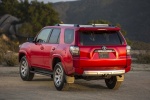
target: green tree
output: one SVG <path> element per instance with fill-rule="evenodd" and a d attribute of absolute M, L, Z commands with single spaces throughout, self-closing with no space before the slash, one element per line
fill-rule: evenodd
<path fill-rule="evenodd" d="M 29 23 L 25 22 L 26 23 L 23 23 L 21 27 L 20 27 L 18 31 L 20 32 L 22 37 L 33 37 L 35 35 L 31 33 L 33 32 L 33 26 Z"/>
<path fill-rule="evenodd" d="M 27 0 L 2 0 L 2 3 L 0 3 L 0 15 L 9 14 L 10 14 L 19 18 L 22 23 L 24 23 L 19 30 L 19 34 L 17 35 L 21 35 L 23 33 L 24 37 L 25 35 L 25 31 L 27 34 L 26 33 L 27 37 L 29 35 L 33 36 L 33 35 L 37 34 L 37 33 L 42 27 L 50 25 L 53 25 L 60 22 L 58 13 L 54 10 L 51 4 L 51 3 L 44 4 L 43 2 L 39 2 L 36 0 L 34 0 L 29 3 L 29 1 Z"/>
<path fill-rule="evenodd" d="M 33 35 L 37 34 L 37 33 L 42 27 L 50 25 L 53 25 L 60 22 L 58 15 L 58 13 L 53 9 L 51 4 L 49 3 L 45 4 L 42 2 L 38 2 L 37 0 L 31 1 L 30 5 L 28 1 L 29 0 L 24 0 L 26 1 L 22 1 L 20 5 L 22 5 L 19 7 L 23 9 L 22 10 L 26 13 L 22 13 L 24 14 L 23 20 L 29 24 L 31 24 L 30 27 L 31 25 L 33 30 L 30 29 L 30 31 L 26 33 L 28 33 L 31 32 L 29 33 Z M 28 30 L 29 27 L 26 25 L 21 26 L 24 28 L 21 28 L 25 31 L 26 28 Z M 21 30 L 20 31 L 21 33 Z"/>
<path fill-rule="evenodd" d="M 18 0 L 1 0 L 0 7 L 0 15 L 9 14 L 13 15 L 17 15 L 18 14 L 18 4 L 19 4 Z M 17 16 L 17 17 L 18 17 L 19 16 Z"/>
<path fill-rule="evenodd" d="M 92 20 L 87 23 L 89 24 L 110 24 L 112 23 L 106 20 Z"/>

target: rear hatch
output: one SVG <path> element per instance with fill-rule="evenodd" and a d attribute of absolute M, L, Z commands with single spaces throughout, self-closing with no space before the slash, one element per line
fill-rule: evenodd
<path fill-rule="evenodd" d="M 90 30 L 92 31 L 84 31 L 86 30 L 79 31 L 79 41 L 80 55 L 80 59 L 79 66 L 84 69 L 89 70 L 106 70 L 110 69 L 110 70 L 114 69 L 115 70 L 120 69 L 124 69 L 124 68 L 126 65 L 126 43 L 124 39 L 121 34 L 120 34 L 118 30 L 104 30 L 94 31 L 94 29 Z"/>

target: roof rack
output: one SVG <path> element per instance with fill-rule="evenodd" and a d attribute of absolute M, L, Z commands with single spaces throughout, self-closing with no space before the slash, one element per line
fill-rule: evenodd
<path fill-rule="evenodd" d="M 57 24 L 54 26 L 69 26 L 74 27 L 76 25 L 74 24 Z"/>
<path fill-rule="evenodd" d="M 111 25 L 107 24 L 91 24 L 96 27 L 96 26 L 99 27 L 97 26 L 102 27 L 109 27 Z"/>
<path fill-rule="evenodd" d="M 115 27 L 113 25 L 105 24 L 98 24 L 86 25 L 74 24 L 57 24 L 54 26 L 64 26 L 77 27 L 111 27 L 109 26 Z"/>

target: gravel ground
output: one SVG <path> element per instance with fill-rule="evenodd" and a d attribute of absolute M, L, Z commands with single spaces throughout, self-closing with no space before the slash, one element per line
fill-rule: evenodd
<path fill-rule="evenodd" d="M 106 87 L 104 80 L 84 81 L 86 80 L 76 80 L 74 84 L 71 84 L 69 89 L 66 91 L 57 91 L 54 86 L 51 78 L 47 76 L 37 75 L 36 74 L 33 80 L 34 81 L 22 81 L 19 75 L 19 67 L 6 67 L 0 66 L 0 100 L 71 100 L 120 100 L 118 99 L 125 100 L 150 100 L 150 75 L 150 71 L 147 71 L 146 67 L 150 66 L 148 65 L 138 65 L 134 64 L 132 69 L 129 73 L 125 74 L 125 80 L 121 86 L 119 90 L 111 90 Z M 143 66 L 145 70 L 146 71 L 140 71 L 138 67 L 139 67 L 143 70 Z M 138 71 L 135 69 L 138 68 Z"/>
<path fill-rule="evenodd" d="M 4 66 L 0 65 L 0 70 L 2 70 L 0 73 L 1 74 L 5 75 L 3 74 L 9 75 L 6 73 L 10 72 L 12 77 L 12 75 L 16 75 L 16 73 L 19 73 L 19 66 L 12 67 Z M 150 64 L 132 64 L 131 71 L 150 71 Z"/>

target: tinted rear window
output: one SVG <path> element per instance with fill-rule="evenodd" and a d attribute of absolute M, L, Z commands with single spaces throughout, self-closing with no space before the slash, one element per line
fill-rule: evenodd
<path fill-rule="evenodd" d="M 80 44 L 83 45 L 117 45 L 122 43 L 121 40 L 121 39 L 118 32 L 91 32 L 87 31 L 89 32 L 80 32 Z"/>
<path fill-rule="evenodd" d="M 66 29 L 64 35 L 64 42 L 68 44 L 72 43 L 74 39 L 74 30 L 72 29 Z"/>

